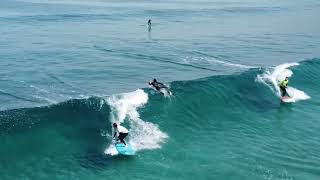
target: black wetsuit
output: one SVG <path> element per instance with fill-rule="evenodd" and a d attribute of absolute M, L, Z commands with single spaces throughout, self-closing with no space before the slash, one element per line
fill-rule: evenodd
<path fill-rule="evenodd" d="M 124 142 L 124 138 L 129 134 L 127 133 L 119 133 L 118 139 L 121 140 L 119 141 L 126 145 L 125 140 Z"/>
<path fill-rule="evenodd" d="M 161 88 L 165 88 L 168 92 L 168 88 L 162 83 L 156 82 L 152 82 L 151 85 L 156 88 L 156 90 L 160 91 Z"/>
<path fill-rule="evenodd" d="M 282 92 L 282 97 L 286 95 L 287 94 L 286 87 L 280 86 L 280 88 Z"/>

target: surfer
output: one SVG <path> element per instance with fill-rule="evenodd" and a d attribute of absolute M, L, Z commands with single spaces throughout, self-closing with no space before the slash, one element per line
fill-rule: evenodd
<path fill-rule="evenodd" d="M 150 18 L 148 21 L 148 31 L 150 36 L 151 28 L 151 23 L 152 25 L 151 20 Z M 150 39 L 150 38 L 149 37 L 149 39 Z"/>
<path fill-rule="evenodd" d="M 280 85 L 280 88 L 282 93 L 282 97 L 286 96 L 287 94 L 289 96 L 286 90 L 286 89 L 288 85 L 288 81 L 289 83 L 288 77 L 286 77 L 285 80 L 282 81 Z"/>
<path fill-rule="evenodd" d="M 156 90 L 160 91 L 161 88 L 168 88 L 162 83 L 156 81 L 158 80 L 154 79 L 152 80 L 154 81 L 150 81 L 149 84 L 149 85 L 153 86 Z"/>
<path fill-rule="evenodd" d="M 153 79 L 153 81 L 151 81 L 150 80 L 149 85 L 152 86 L 158 91 L 162 94 L 164 95 L 164 93 L 160 90 L 163 89 L 164 89 L 170 94 L 169 88 L 162 83 L 157 81 L 156 79 Z"/>
<path fill-rule="evenodd" d="M 114 139 L 118 132 L 118 135 L 119 133 L 118 138 L 122 144 L 123 143 L 125 146 L 126 144 L 124 140 L 124 139 L 128 134 L 128 130 L 124 127 L 120 125 L 118 125 L 115 123 L 113 123 L 113 127 L 115 131 L 113 138 Z"/>
<path fill-rule="evenodd" d="M 149 19 L 148 22 L 148 26 L 151 27 L 151 19 Z"/>

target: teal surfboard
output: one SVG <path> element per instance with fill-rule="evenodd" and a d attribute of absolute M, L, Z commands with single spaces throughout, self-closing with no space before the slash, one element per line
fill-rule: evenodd
<path fill-rule="evenodd" d="M 135 153 L 134 148 L 133 150 L 132 146 L 128 143 L 127 142 L 125 146 L 123 143 L 117 143 L 115 144 L 116 150 L 120 153 L 118 154 L 125 155 L 134 155 Z"/>

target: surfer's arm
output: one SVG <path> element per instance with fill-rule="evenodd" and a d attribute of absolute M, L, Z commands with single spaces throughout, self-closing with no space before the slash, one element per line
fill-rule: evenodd
<path fill-rule="evenodd" d="M 114 139 L 117 134 L 117 132 L 115 132 L 113 137 Z"/>

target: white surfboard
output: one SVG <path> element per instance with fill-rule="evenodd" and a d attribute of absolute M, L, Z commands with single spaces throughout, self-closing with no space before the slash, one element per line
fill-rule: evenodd
<path fill-rule="evenodd" d="M 295 99 L 291 97 L 288 96 L 284 96 L 280 98 L 282 102 L 289 103 L 291 103 L 295 102 Z"/>

